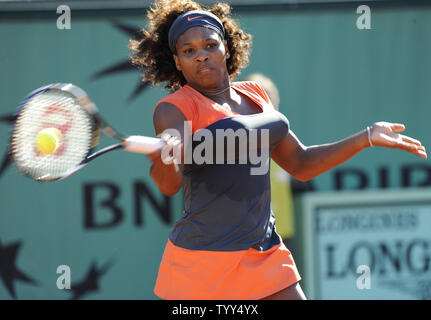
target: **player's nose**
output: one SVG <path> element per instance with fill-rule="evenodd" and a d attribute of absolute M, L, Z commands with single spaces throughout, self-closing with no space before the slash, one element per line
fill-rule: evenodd
<path fill-rule="evenodd" d="M 207 51 L 202 49 L 200 50 L 199 50 L 197 54 L 196 59 L 199 62 L 204 62 L 208 60 L 209 58 L 209 56 L 207 52 L 205 52 Z"/>

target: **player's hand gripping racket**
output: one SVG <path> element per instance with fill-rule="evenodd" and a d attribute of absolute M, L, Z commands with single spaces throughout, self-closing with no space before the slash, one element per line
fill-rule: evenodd
<path fill-rule="evenodd" d="M 36 89 L 24 99 L 19 107 L 17 117 L 13 127 L 10 148 L 10 154 L 18 170 L 24 174 L 36 180 L 45 181 L 61 180 L 75 173 L 96 158 L 110 151 L 121 149 L 131 152 L 149 154 L 164 146 L 164 142 L 157 138 L 141 136 L 130 136 L 126 137 L 116 131 L 103 120 L 99 114 L 97 108 L 82 89 L 71 84 L 57 83 Z M 94 148 L 99 144 L 100 131 L 120 142 L 95 152 Z"/>

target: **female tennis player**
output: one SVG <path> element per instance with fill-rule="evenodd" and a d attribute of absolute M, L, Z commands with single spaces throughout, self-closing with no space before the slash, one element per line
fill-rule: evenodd
<path fill-rule="evenodd" d="M 163 98 L 154 109 L 153 116 L 155 131 L 158 136 L 170 129 L 179 130 L 181 138 L 166 137 L 167 144 L 185 147 L 184 138 L 188 130 L 192 135 L 204 128 L 229 126 L 234 122 L 224 121 L 241 116 L 246 127 L 249 120 L 262 120 L 263 126 L 270 129 L 269 139 L 272 159 L 296 179 L 306 181 L 339 165 L 367 147 L 376 146 L 402 149 L 426 159 L 426 151 L 419 141 L 397 133 L 404 130 L 404 124 L 378 122 L 352 136 L 330 144 L 304 146 L 289 127 L 287 119 L 267 120 L 275 111 L 265 91 L 256 82 L 233 82 L 241 69 L 247 65 L 252 38 L 240 29 L 230 15 L 230 6 L 224 3 L 205 8 L 191 0 L 158 0 L 148 12 L 149 22 L 140 40 L 131 41 L 132 61 L 144 70 L 143 77 L 154 84 L 167 83 L 165 88 L 174 91 Z M 271 211 L 269 173 L 251 176 L 248 164 L 192 166 L 175 162 L 166 165 L 161 158 L 161 152 L 155 152 L 149 156 L 153 163 L 149 174 L 164 195 L 173 195 L 183 188 L 184 196 L 184 209 L 182 217 L 175 224 L 169 236 L 160 266 L 154 292 L 163 299 L 306 299 L 299 283 L 301 279 L 290 251 L 285 247 L 275 229 L 274 217 Z M 281 138 L 279 128 L 282 121 L 287 129 Z M 186 120 L 190 126 L 183 129 Z"/>

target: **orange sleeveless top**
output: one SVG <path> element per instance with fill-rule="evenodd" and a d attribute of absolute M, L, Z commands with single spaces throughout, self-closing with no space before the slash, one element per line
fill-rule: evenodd
<path fill-rule="evenodd" d="M 206 97 L 196 90 L 188 85 L 185 85 L 184 87 L 165 97 L 158 103 L 154 109 L 154 112 L 160 103 L 165 102 L 169 103 L 177 107 L 184 115 L 187 120 L 192 122 L 192 135 L 199 129 L 204 128 L 220 119 L 238 114 L 238 113 L 225 109 L 217 103 Z M 264 89 L 254 82 L 248 81 L 242 82 L 235 82 L 232 84 L 232 88 L 255 103 L 261 108 L 263 112 L 274 109 L 270 100 Z"/>

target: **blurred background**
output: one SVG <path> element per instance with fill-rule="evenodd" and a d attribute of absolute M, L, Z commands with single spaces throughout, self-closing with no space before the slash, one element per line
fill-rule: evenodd
<path fill-rule="evenodd" d="M 108 122 L 122 133 L 154 136 L 152 113 L 155 105 L 168 92 L 140 82 L 140 72 L 130 65 L 128 43 L 146 23 L 145 11 L 152 2 L 146 0 L 28 1 L 0 1 L 0 299 L 158 299 L 153 292 L 158 268 L 170 229 L 182 213 L 182 191 L 169 198 L 160 193 L 149 176 L 150 162 L 145 156 L 121 152 L 112 153 L 88 165 L 83 171 L 61 182 L 38 183 L 20 175 L 7 158 L 7 149 L 14 112 L 21 99 L 35 88 L 55 82 L 70 82 L 83 88 L 98 107 Z M 429 123 L 431 115 L 431 1 L 342 1 L 230 0 L 234 16 L 245 31 L 253 35 L 253 49 L 249 66 L 237 79 L 242 80 L 256 73 L 269 77 L 278 89 L 279 110 L 290 119 L 291 128 L 305 145 L 329 143 L 353 134 L 378 121 L 400 122 L 406 124 L 406 134 L 418 139 L 430 149 Z M 303 278 L 301 284 L 309 299 L 431 299 L 431 165 L 429 161 L 398 150 L 369 148 L 339 167 L 306 183 L 299 183 L 273 166 L 273 207 L 278 219 L 277 228 L 291 250 Z M 66 270 L 70 270 L 71 288 L 64 288 Z M 208 5 L 214 1 L 199 1 Z"/>

